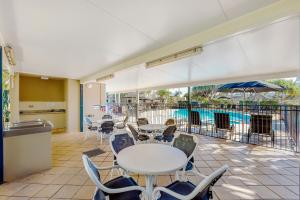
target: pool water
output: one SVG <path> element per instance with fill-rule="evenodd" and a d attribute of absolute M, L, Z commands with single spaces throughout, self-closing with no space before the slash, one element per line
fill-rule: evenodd
<path fill-rule="evenodd" d="M 242 112 L 235 112 L 220 110 L 212 110 L 204 109 L 198 108 L 200 109 L 191 109 L 200 113 L 200 119 L 203 121 L 209 121 L 213 123 L 214 123 L 214 113 L 229 113 L 230 119 L 230 123 L 233 124 L 241 124 L 243 120 L 243 117 L 244 115 L 244 122 L 245 124 L 249 124 L 250 122 L 250 115 L 246 114 L 242 115 Z M 174 113 L 174 115 L 178 118 L 185 118 L 187 119 L 188 114 L 188 110 L 186 109 L 177 109 Z"/>

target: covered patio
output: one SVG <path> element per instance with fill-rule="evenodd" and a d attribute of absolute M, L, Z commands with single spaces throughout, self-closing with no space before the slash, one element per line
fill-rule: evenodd
<path fill-rule="evenodd" d="M 2 84 L 6 99 L 2 114 L 0 145 L 0 200 L 66 200 L 70 199 L 85 200 L 208 200 L 262 199 L 299 200 L 300 174 L 299 156 L 300 148 L 300 104 L 296 98 L 296 104 L 281 103 L 271 104 L 248 104 L 244 90 L 244 99 L 237 103 L 227 104 L 197 101 L 192 102 L 191 91 L 193 87 L 251 81 L 256 82 L 300 77 L 300 0 L 194 0 L 184 1 L 134 0 L 129 2 L 104 0 L 55 0 L 41 1 L 2 0 L 0 10 L 0 63 L 2 74 L 7 75 Z M 155 106 L 145 106 L 144 102 L 156 98 L 140 97 L 141 93 L 170 89 L 185 88 L 184 100 L 168 103 L 163 100 Z M 273 96 L 279 99 L 277 92 L 284 88 L 277 86 Z M 121 103 L 121 96 L 126 93 L 126 103 Z M 113 94 L 113 101 L 108 100 Z"/>
<path fill-rule="evenodd" d="M 195 155 L 195 164 L 198 170 L 207 175 L 223 164 L 228 164 L 230 169 L 213 188 L 214 195 L 214 199 L 224 200 L 243 199 L 299 199 L 299 156 L 289 152 L 276 150 L 255 145 L 250 145 L 238 143 L 222 139 L 218 139 L 206 136 L 198 136 L 199 142 Z M 94 136 L 86 141 L 81 133 L 55 134 L 52 139 L 52 145 L 53 149 L 52 154 L 53 168 L 3 185 L 0 188 L 0 199 L 91 199 L 94 193 L 95 187 L 86 174 L 81 158 L 82 152 L 98 147 L 107 152 L 92 159 L 98 166 L 111 166 L 113 158 L 112 151 L 106 139 L 101 146 Z M 164 186 L 175 180 L 174 174 L 158 176 L 158 186 Z M 145 180 L 144 176 L 136 174 L 130 174 L 141 186 L 145 186 Z M 101 177 L 104 182 L 112 178 L 108 172 L 101 172 Z M 201 180 L 196 176 L 189 175 L 187 179 L 196 184 Z"/>

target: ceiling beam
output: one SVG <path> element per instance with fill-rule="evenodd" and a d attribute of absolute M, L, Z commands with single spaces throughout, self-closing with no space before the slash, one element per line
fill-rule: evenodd
<path fill-rule="evenodd" d="M 182 50 L 194 47 L 196 45 L 203 45 L 208 43 L 214 41 L 246 31 L 262 26 L 269 24 L 279 19 L 291 16 L 300 14 L 300 0 L 281 0 L 277 2 L 265 7 L 256 10 L 252 12 L 225 22 L 206 30 L 190 36 L 176 42 L 169 44 L 157 49 L 140 55 L 136 57 L 125 60 L 125 61 L 115 65 L 109 66 L 104 69 L 82 78 L 80 83 L 84 83 L 96 80 L 99 77 L 105 76 L 124 69 L 140 64 L 168 55 L 175 53 Z"/>
<path fill-rule="evenodd" d="M 191 86 L 198 86 L 213 85 L 217 85 L 230 83 L 237 82 L 244 82 L 256 80 L 260 80 L 262 81 L 274 79 L 284 78 L 288 78 L 298 76 L 300 75 L 300 70 L 295 70 L 297 71 L 285 71 L 273 73 L 261 74 L 251 75 L 247 76 L 231 77 L 224 79 L 216 79 L 212 81 L 210 80 L 188 82 L 185 82 L 176 84 L 162 85 L 150 87 L 138 88 L 131 89 L 127 90 L 115 91 L 107 91 L 109 94 L 114 93 L 121 93 L 138 91 L 157 90 L 163 89 L 178 88 L 186 87 Z"/>

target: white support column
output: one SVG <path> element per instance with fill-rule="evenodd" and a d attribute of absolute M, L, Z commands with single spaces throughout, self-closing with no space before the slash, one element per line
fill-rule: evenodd
<path fill-rule="evenodd" d="M 139 92 L 137 89 L 136 94 L 136 121 L 139 117 Z"/>
<path fill-rule="evenodd" d="M 68 79 L 66 80 L 65 81 L 65 92 L 66 112 L 66 124 L 67 132 L 78 132 L 80 129 L 80 83 L 78 80 Z"/>

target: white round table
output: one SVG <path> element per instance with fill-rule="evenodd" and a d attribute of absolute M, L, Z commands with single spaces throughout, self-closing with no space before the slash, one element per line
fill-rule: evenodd
<path fill-rule="evenodd" d="M 99 119 L 101 120 L 97 120 L 97 123 L 101 124 L 108 121 L 111 121 L 115 123 L 116 120 L 112 119 Z"/>
<path fill-rule="evenodd" d="M 162 130 L 166 128 L 168 126 L 161 124 L 145 124 L 147 125 L 143 125 L 139 126 L 139 129 L 142 130 L 149 132 L 153 132 Z"/>
<path fill-rule="evenodd" d="M 146 189 L 148 198 L 150 199 L 153 191 L 153 187 L 154 177 L 158 175 L 166 174 L 180 169 L 184 167 L 187 162 L 187 158 L 186 154 L 182 151 L 178 149 L 168 145 L 162 144 L 136 144 L 136 145 L 128 147 L 120 151 L 117 156 L 117 162 L 121 167 L 130 172 L 136 173 L 145 175 L 146 179 Z"/>

